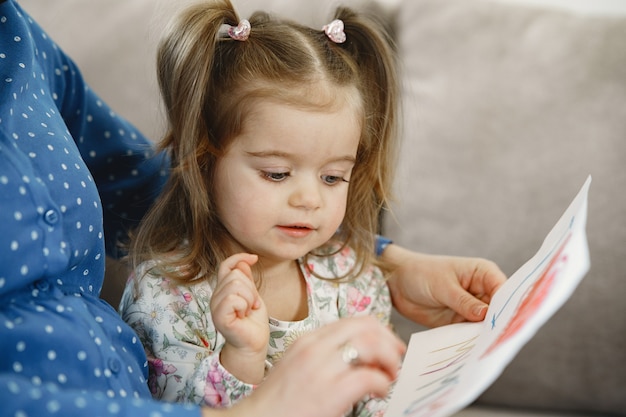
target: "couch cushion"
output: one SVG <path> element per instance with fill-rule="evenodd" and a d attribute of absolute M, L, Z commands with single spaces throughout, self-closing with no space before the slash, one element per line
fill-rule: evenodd
<path fill-rule="evenodd" d="M 401 244 L 420 251 L 491 258 L 509 275 L 536 252 L 542 240 L 590 173 L 593 177 L 589 205 L 588 232 L 592 266 L 590 272 L 564 307 L 543 327 L 481 399 L 480 403 L 564 410 L 623 413 L 626 408 L 626 303 L 622 302 L 626 294 L 626 224 L 626 18 L 582 15 L 484 0 L 404 0 L 397 18 L 398 43 L 404 69 L 405 109 L 404 140 L 399 164 L 394 215 L 385 218 L 385 233 Z"/>

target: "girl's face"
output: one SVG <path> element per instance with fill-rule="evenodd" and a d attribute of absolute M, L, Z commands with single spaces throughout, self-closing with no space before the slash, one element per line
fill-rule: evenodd
<path fill-rule="evenodd" d="M 215 188 L 218 213 L 225 227 L 242 247 L 268 261 L 277 262 L 295 260 L 328 241 L 339 227 L 345 215 L 350 176 L 354 165 L 361 132 L 357 110 L 352 105 L 344 104 L 331 111 L 314 111 L 260 99 L 253 106 L 243 125 L 242 133 L 234 139 L 226 153 L 216 165 Z"/>

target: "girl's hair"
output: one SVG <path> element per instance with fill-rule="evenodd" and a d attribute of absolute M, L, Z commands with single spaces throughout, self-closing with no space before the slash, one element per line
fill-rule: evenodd
<path fill-rule="evenodd" d="M 383 25 L 371 17 L 358 14 L 347 8 L 338 8 L 334 18 L 343 20 L 347 40 L 340 44 L 332 42 L 321 29 L 314 29 L 257 12 L 250 17 L 251 31 L 248 40 L 238 41 L 224 35 L 223 24 L 237 26 L 240 20 L 229 0 L 216 0 L 190 6 L 171 22 L 160 43 L 157 55 L 158 80 L 168 120 L 168 131 L 159 146 L 170 153 L 172 165 L 169 179 L 163 192 L 136 232 L 131 245 L 131 256 L 135 266 L 146 260 L 157 259 L 159 273 L 182 282 L 212 275 L 226 257 L 232 255 L 233 240 L 217 216 L 213 184 L 216 162 L 225 152 L 232 139 L 240 133 L 248 111 L 255 100 L 270 99 L 289 104 L 320 109 L 331 104 L 335 93 L 356 91 L 357 109 L 361 111 L 362 132 L 349 187 L 346 216 L 335 238 L 342 245 L 348 245 L 355 250 L 358 262 L 350 276 L 355 276 L 368 264 L 375 262 L 374 244 L 380 210 L 386 206 L 391 182 L 396 136 L 398 88 L 393 44 Z"/>

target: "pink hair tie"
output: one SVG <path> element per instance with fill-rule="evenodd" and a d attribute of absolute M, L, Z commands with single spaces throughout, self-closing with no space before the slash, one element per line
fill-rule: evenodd
<path fill-rule="evenodd" d="M 336 19 L 331 22 L 323 27 L 323 30 L 329 39 L 335 43 L 341 43 L 345 42 L 346 38 L 344 31 L 344 24 L 342 20 Z"/>
<path fill-rule="evenodd" d="M 227 32 L 228 36 L 235 40 L 240 41 L 245 41 L 248 39 L 251 29 L 250 22 L 246 19 L 242 19 L 236 27 L 232 26 L 228 26 Z"/>

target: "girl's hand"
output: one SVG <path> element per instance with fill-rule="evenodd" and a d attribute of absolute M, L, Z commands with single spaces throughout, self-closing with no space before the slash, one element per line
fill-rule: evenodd
<path fill-rule="evenodd" d="M 217 281 L 210 304 L 211 313 L 216 329 L 227 339 L 220 355 L 220 359 L 223 366 L 236 377 L 242 381 L 254 384 L 260 383 L 264 375 L 264 367 L 269 335 L 268 315 L 266 307 L 258 292 L 252 275 L 251 266 L 257 262 L 258 256 L 250 254 L 240 253 L 227 258 L 221 265 L 218 271 Z"/>

